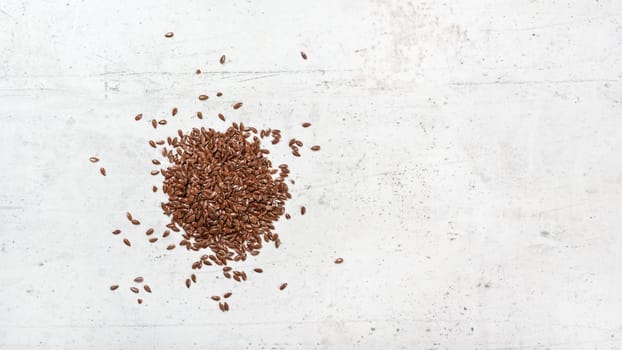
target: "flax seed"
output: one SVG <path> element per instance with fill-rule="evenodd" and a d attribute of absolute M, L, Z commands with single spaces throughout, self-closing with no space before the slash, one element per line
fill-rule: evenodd
<path fill-rule="evenodd" d="M 165 35 L 166 38 L 172 38 L 174 35 L 174 33 L 172 32 L 167 32 Z"/>
<path fill-rule="evenodd" d="M 206 95 L 203 94 L 199 96 L 199 100 L 204 101 L 208 99 L 209 97 Z"/>
<path fill-rule="evenodd" d="M 126 238 L 125 239 L 124 237 L 123 242 L 126 246 L 131 247 L 131 245 L 130 241 Z"/>
<path fill-rule="evenodd" d="M 172 244 L 168 245 L 166 249 L 169 250 L 171 250 L 175 248 L 176 247 L 175 244 Z"/>
<path fill-rule="evenodd" d="M 158 123 L 160 125 L 165 125 L 167 124 L 167 120 L 161 119 L 163 120 L 159 120 Z"/>
<path fill-rule="evenodd" d="M 223 114 L 219 113 L 218 116 L 222 121 L 225 121 L 225 116 Z"/>
<path fill-rule="evenodd" d="M 334 262 L 335 264 L 339 264 L 343 263 L 344 259 L 342 258 L 337 258 Z"/>
<path fill-rule="evenodd" d="M 307 122 L 304 122 L 302 125 L 303 128 L 307 128 L 311 126 L 311 123 Z"/>
<path fill-rule="evenodd" d="M 143 287 L 146 292 L 151 293 L 152 293 L 152 291 L 149 285 L 145 284 L 144 283 Z"/>
<path fill-rule="evenodd" d="M 99 158 L 95 157 L 91 157 L 89 158 L 90 162 L 95 163 L 99 161 Z"/>
<path fill-rule="evenodd" d="M 130 290 L 134 293 L 139 293 L 139 289 L 135 287 L 130 287 Z"/>
<path fill-rule="evenodd" d="M 215 301 L 219 301 L 221 299 L 220 296 L 214 295 L 215 296 L 211 296 L 211 299 Z"/>
<path fill-rule="evenodd" d="M 304 207 L 303 205 L 300 209 L 300 211 L 301 215 L 305 215 L 306 211 L 305 205 Z"/>
<path fill-rule="evenodd" d="M 300 53 L 302 58 L 305 60 L 307 60 L 307 54 L 305 52 L 301 51 Z"/>
<path fill-rule="evenodd" d="M 113 291 L 117 289 L 118 289 L 119 285 L 111 285 L 110 288 L 111 291 Z"/>
<path fill-rule="evenodd" d="M 226 56 L 223 54 L 220 58 L 219 60 L 220 64 L 224 64 L 226 60 Z"/>
<path fill-rule="evenodd" d="M 115 235 L 116 235 L 120 234 L 122 231 L 118 229 L 115 230 L 111 232 Z"/>
<path fill-rule="evenodd" d="M 158 124 L 157 120 L 156 119 L 152 119 L 151 123 L 153 128 L 156 129 Z"/>
<path fill-rule="evenodd" d="M 154 243 L 159 239 L 156 237 L 152 237 L 154 238 L 150 238 L 149 241 L 150 243 Z"/>
<path fill-rule="evenodd" d="M 144 278 L 140 276 L 138 278 L 137 276 L 134 280 L 134 282 L 138 283 L 142 283 L 144 280 Z"/>
<path fill-rule="evenodd" d="M 243 103 L 242 102 L 238 102 L 233 105 L 233 109 L 237 109 L 236 110 L 242 107 L 243 105 Z"/>
<path fill-rule="evenodd" d="M 134 117 L 135 121 L 138 121 L 142 119 L 143 115 L 142 114 L 138 114 Z"/>
<path fill-rule="evenodd" d="M 106 176 L 106 169 L 103 167 L 100 168 L 100 173 L 104 176 Z"/>
<path fill-rule="evenodd" d="M 313 151 L 319 151 L 321 147 L 318 145 L 316 145 L 309 148 Z"/>

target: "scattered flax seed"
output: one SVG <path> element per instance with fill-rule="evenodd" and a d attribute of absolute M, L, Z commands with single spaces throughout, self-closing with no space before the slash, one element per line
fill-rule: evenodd
<path fill-rule="evenodd" d="M 190 288 L 191 284 L 191 280 L 190 279 L 186 279 L 185 283 L 187 288 Z"/>
<path fill-rule="evenodd" d="M 148 236 L 152 234 L 153 234 L 154 230 L 153 228 L 148 228 L 150 229 L 146 230 L 146 235 Z"/>
<path fill-rule="evenodd" d="M 300 209 L 300 211 L 301 215 L 305 215 L 306 211 L 305 205 L 304 207 L 303 205 Z"/>
<path fill-rule="evenodd" d="M 334 262 L 335 264 L 339 264 L 343 263 L 344 259 L 342 258 L 337 258 Z"/>
<path fill-rule="evenodd" d="M 209 98 L 208 95 L 205 95 L 203 94 L 198 97 L 198 99 L 202 101 L 207 100 Z"/>
<path fill-rule="evenodd" d="M 140 225 L 140 221 L 136 219 L 134 219 L 130 222 L 134 225 Z"/>
<path fill-rule="evenodd" d="M 175 244 L 172 244 L 168 245 L 166 249 L 169 250 L 171 250 L 175 248 L 176 247 Z"/>
<path fill-rule="evenodd" d="M 224 267 L 223 268 L 223 272 L 228 272 L 232 270 L 232 267 L 226 266 Z"/>
<path fill-rule="evenodd" d="M 142 304 L 143 300 L 139 298 L 138 297 L 137 302 L 138 304 Z"/>
<path fill-rule="evenodd" d="M 155 159 L 153 159 L 152 162 L 152 164 L 156 165 L 160 165 L 161 163 L 159 160 Z"/>
<path fill-rule="evenodd" d="M 139 293 L 139 289 L 136 287 L 130 287 L 130 290 L 134 293 Z"/>
<path fill-rule="evenodd" d="M 89 158 L 90 162 L 95 163 L 99 161 L 99 158 L 95 157 L 91 157 Z"/>
<path fill-rule="evenodd" d="M 129 211 L 128 213 L 127 211 L 126 216 L 129 221 L 132 221 L 133 219 L 133 217 L 131 213 Z"/>
<path fill-rule="evenodd" d="M 165 230 L 163 233 L 162 237 L 165 238 L 169 236 L 170 232 L 169 230 Z"/>
<path fill-rule="evenodd" d="M 305 60 L 307 60 L 307 54 L 305 52 L 301 51 L 300 53 L 302 58 Z"/>
<path fill-rule="evenodd" d="M 223 54 L 220 58 L 219 62 L 221 63 L 219 64 L 224 64 L 226 60 L 226 56 Z"/>
<path fill-rule="evenodd" d="M 149 141 L 149 145 L 153 148 L 157 148 L 157 146 L 155 142 L 156 141 L 150 140 Z"/>
<path fill-rule="evenodd" d="M 143 287 L 146 292 L 151 293 L 152 293 L 152 291 L 149 285 L 145 284 Z"/>
<path fill-rule="evenodd" d="M 195 73 L 196 75 L 200 75 L 202 73 L 200 69 L 196 69 Z"/>
<path fill-rule="evenodd" d="M 123 241 L 123 243 L 129 247 L 131 247 L 131 242 L 126 238 L 124 238 Z"/>
<path fill-rule="evenodd" d="M 165 141 L 164 140 L 163 140 L 156 141 L 156 144 L 159 145 L 164 145 L 165 143 Z"/>
<path fill-rule="evenodd" d="M 167 121 L 163 119 L 163 120 L 158 121 L 158 124 L 161 125 L 166 125 L 167 123 Z"/>
<path fill-rule="evenodd" d="M 224 302 L 223 308 L 224 306 L 224 311 L 229 311 L 229 306 L 227 302 Z"/>
<path fill-rule="evenodd" d="M 118 289 L 119 285 L 111 285 L 110 288 L 110 290 L 114 291 L 114 290 Z"/>
<path fill-rule="evenodd" d="M 286 212 L 285 217 L 287 220 L 291 219 L 291 216 L 288 212 L 287 214 Z"/>
<path fill-rule="evenodd" d="M 282 290 L 283 290 L 287 287 L 288 283 L 284 283 L 280 285 L 279 289 Z"/>
<path fill-rule="evenodd" d="M 156 119 L 152 119 L 151 123 L 153 128 L 156 129 L 158 124 L 157 120 Z"/>
<path fill-rule="evenodd" d="M 117 235 L 121 233 L 121 231 L 122 230 L 116 229 L 115 230 L 111 232 L 115 235 Z"/>
<path fill-rule="evenodd" d="M 192 274 L 191 277 L 192 282 L 196 283 L 196 275 L 194 274 Z"/>
<path fill-rule="evenodd" d="M 223 295 L 223 296 L 225 299 L 230 297 L 231 295 L 232 297 L 232 293 L 230 292 L 228 292 Z"/>
<path fill-rule="evenodd" d="M 177 114 L 178 110 L 178 108 L 176 107 L 174 107 L 171 112 L 172 116 L 175 116 Z"/>
<path fill-rule="evenodd" d="M 219 97 L 220 97 L 224 94 L 221 92 L 217 92 L 216 96 Z"/>
<path fill-rule="evenodd" d="M 225 116 L 223 114 L 219 113 L 218 116 L 222 121 L 225 121 Z"/>
<path fill-rule="evenodd" d="M 150 172 L 152 176 L 153 174 L 154 176 L 159 174 L 161 172 L 158 170 L 153 170 Z"/>
<path fill-rule="evenodd" d="M 302 126 L 303 128 L 307 128 L 311 126 L 311 123 L 307 122 L 303 123 Z"/>
<path fill-rule="evenodd" d="M 219 302 L 219 309 L 223 312 L 225 312 L 224 304 L 221 302 Z"/>
<path fill-rule="evenodd" d="M 321 147 L 319 145 L 315 145 L 310 148 L 312 151 L 319 151 Z"/>
<path fill-rule="evenodd" d="M 202 111 L 201 113 L 200 111 L 196 113 L 197 118 L 199 119 L 203 119 L 203 116 Z"/>
<path fill-rule="evenodd" d="M 138 114 L 134 117 L 135 121 L 138 121 L 142 119 L 143 115 L 142 114 Z"/>
<path fill-rule="evenodd" d="M 165 35 L 166 38 L 170 38 L 174 36 L 174 33 L 172 32 L 167 32 Z"/>
<path fill-rule="evenodd" d="M 100 168 L 100 173 L 104 176 L 106 176 L 106 169 L 103 167 Z"/>
<path fill-rule="evenodd" d="M 152 188 L 152 192 L 157 192 L 157 188 L 158 190 L 157 186 L 153 186 Z"/>
<path fill-rule="evenodd" d="M 210 298 L 215 301 L 219 301 L 221 299 L 220 296 L 215 295 Z"/>
<path fill-rule="evenodd" d="M 149 241 L 150 243 L 154 243 L 159 239 L 156 237 L 152 237 L 154 238 L 150 238 Z"/>
<path fill-rule="evenodd" d="M 243 105 L 243 103 L 242 102 L 238 102 L 233 105 L 233 109 L 237 109 L 236 110 L 242 107 Z"/>
<path fill-rule="evenodd" d="M 134 282 L 138 283 L 142 283 L 144 280 L 145 279 L 141 276 L 139 276 L 135 278 L 134 281 Z"/>

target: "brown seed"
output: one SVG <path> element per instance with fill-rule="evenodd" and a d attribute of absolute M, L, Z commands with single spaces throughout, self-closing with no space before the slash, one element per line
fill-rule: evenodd
<path fill-rule="evenodd" d="M 167 124 L 167 120 L 163 120 L 165 119 L 158 121 L 158 124 L 161 125 L 165 125 Z"/>
<path fill-rule="evenodd" d="M 150 229 L 146 230 L 146 235 L 150 235 L 153 234 L 154 230 L 153 228 L 148 228 Z"/>
<path fill-rule="evenodd" d="M 143 115 L 142 114 L 138 114 L 134 117 L 135 121 L 138 121 L 142 119 Z"/>
<path fill-rule="evenodd" d="M 146 285 L 143 285 L 144 290 L 149 293 L 152 293 L 152 291 L 149 285 L 145 284 Z"/>
<path fill-rule="evenodd" d="M 158 123 L 156 119 L 152 119 L 151 123 L 153 128 L 155 128 L 153 129 L 157 128 Z"/>
<path fill-rule="evenodd" d="M 221 302 L 219 302 L 219 309 L 223 312 L 225 312 L 224 304 Z"/>
<path fill-rule="evenodd" d="M 169 230 L 165 230 L 163 233 L 162 237 L 165 238 L 169 236 L 170 232 Z"/>
<path fill-rule="evenodd" d="M 221 299 L 220 296 L 214 295 L 215 296 L 211 296 L 211 299 L 215 301 L 219 301 Z"/>
<path fill-rule="evenodd" d="M 307 128 L 311 126 L 311 123 L 307 122 L 304 122 L 302 125 L 303 128 Z"/>
<path fill-rule="evenodd" d="M 222 121 L 225 121 L 225 116 L 223 114 L 219 113 L 218 116 Z"/>
<path fill-rule="evenodd" d="M 194 274 L 192 274 L 191 277 L 192 282 L 196 283 L 196 275 Z"/>
<path fill-rule="evenodd" d="M 136 219 L 134 219 L 130 222 L 134 225 L 140 225 L 140 221 Z"/>
<path fill-rule="evenodd" d="M 165 35 L 166 38 L 170 38 L 174 36 L 174 33 L 172 32 L 167 32 Z"/>
<path fill-rule="evenodd" d="M 312 146 L 310 149 L 313 151 L 318 151 L 320 150 L 320 146 L 318 145 L 314 145 L 316 146 Z"/>
<path fill-rule="evenodd" d="M 125 239 L 124 237 L 123 242 L 126 246 L 131 247 L 131 245 L 130 241 L 126 238 Z"/>
<path fill-rule="evenodd" d="M 243 103 L 242 102 L 238 102 L 233 105 L 233 109 L 237 109 L 236 110 L 242 107 L 243 105 Z"/>
<path fill-rule="evenodd" d="M 172 116 L 175 116 L 177 114 L 178 110 L 178 108 L 176 107 L 174 107 L 171 112 Z"/>
<path fill-rule="evenodd" d="M 223 272 L 224 278 L 225 276 L 228 280 L 229 279 L 231 278 L 231 274 L 227 272 Z"/>
<path fill-rule="evenodd" d="M 110 288 L 110 290 L 114 291 L 114 290 L 118 289 L 119 285 L 111 285 Z"/>
<path fill-rule="evenodd" d="M 291 219 L 291 216 L 288 212 L 287 214 L 286 212 L 285 217 L 287 220 Z"/>
<path fill-rule="evenodd" d="M 300 211 L 301 215 L 305 215 L 306 211 L 305 205 L 304 207 L 303 205 L 300 209 Z"/>
<path fill-rule="evenodd" d="M 199 96 L 199 100 L 203 101 L 208 99 L 209 97 L 206 95 L 203 94 Z"/>
<path fill-rule="evenodd" d="M 254 271 L 257 273 L 263 273 L 263 269 L 259 268 L 255 268 Z"/>
<path fill-rule="evenodd" d="M 111 232 L 115 235 L 116 235 L 120 234 L 122 231 L 118 229 L 115 229 L 115 230 Z"/>
<path fill-rule="evenodd" d="M 300 53 L 302 58 L 305 60 L 307 60 L 307 54 L 305 52 L 301 51 Z"/>
<path fill-rule="evenodd" d="M 229 311 L 229 306 L 227 302 L 224 302 L 223 306 L 224 310 L 225 311 Z"/>
<path fill-rule="evenodd" d="M 335 264 L 339 264 L 343 263 L 344 259 L 342 258 L 337 258 L 334 262 Z"/>
<path fill-rule="evenodd" d="M 284 290 L 287 286 L 288 284 L 286 283 L 284 283 L 280 285 L 279 288 L 280 290 Z"/>
<path fill-rule="evenodd" d="M 158 239 L 157 237 L 153 237 L 149 239 L 150 244 L 151 243 L 155 243 Z"/>
<path fill-rule="evenodd" d="M 149 140 L 149 145 L 153 148 L 157 148 L 155 141 L 151 140 Z"/>
<path fill-rule="evenodd" d="M 89 158 L 90 162 L 95 163 L 99 161 L 99 158 L 95 157 L 91 157 Z"/>
<path fill-rule="evenodd" d="M 191 282 L 191 280 L 190 279 L 186 279 L 185 283 L 187 288 L 190 288 Z"/>
<path fill-rule="evenodd" d="M 225 299 L 230 297 L 231 295 L 232 297 L 232 293 L 230 292 L 228 292 L 223 295 L 223 296 Z"/>
<path fill-rule="evenodd" d="M 203 119 L 203 115 L 202 112 L 198 111 L 196 114 L 198 119 Z"/>
<path fill-rule="evenodd" d="M 223 267 L 223 272 L 228 272 L 232 270 L 232 268 L 227 266 L 225 267 Z"/>
<path fill-rule="evenodd" d="M 134 293 L 139 293 L 139 289 L 135 287 L 130 287 L 130 290 Z"/>
<path fill-rule="evenodd" d="M 106 176 L 106 169 L 103 167 L 100 168 L 100 173 L 104 176 Z"/>
<path fill-rule="evenodd" d="M 156 165 L 160 165 L 161 163 L 160 161 L 156 159 L 152 159 L 152 164 Z"/>
<path fill-rule="evenodd" d="M 133 219 L 133 217 L 131 213 L 129 211 L 128 213 L 127 211 L 126 216 L 129 221 L 132 221 Z"/>
<path fill-rule="evenodd" d="M 137 302 L 138 304 L 142 304 L 143 300 L 139 298 L 138 297 Z"/>
<path fill-rule="evenodd" d="M 138 283 L 142 283 L 144 280 L 144 278 L 140 276 L 138 278 L 137 276 L 134 280 L 134 282 Z"/>
<path fill-rule="evenodd" d="M 201 74 L 201 70 L 200 69 L 196 69 L 195 73 L 196 75 L 200 75 Z"/>
<path fill-rule="evenodd" d="M 158 170 L 153 170 L 149 173 L 152 175 L 157 175 L 161 172 Z"/>
<path fill-rule="evenodd" d="M 216 96 L 219 97 L 220 97 L 224 94 L 221 92 L 217 92 Z"/>
<path fill-rule="evenodd" d="M 226 59 L 225 55 L 223 54 L 220 58 L 219 62 L 221 63 L 219 64 L 224 64 Z"/>
<path fill-rule="evenodd" d="M 175 248 L 176 247 L 175 244 L 172 244 L 168 245 L 166 249 L 169 250 L 171 250 Z"/>
<path fill-rule="evenodd" d="M 157 186 L 153 186 L 152 189 L 153 192 L 157 192 L 157 188 L 158 190 Z"/>
<path fill-rule="evenodd" d="M 302 141 L 298 140 L 296 140 L 295 143 L 298 147 L 302 147 L 303 145 Z"/>
<path fill-rule="evenodd" d="M 233 279 L 238 282 L 241 282 L 241 280 L 240 276 L 236 274 L 236 275 L 233 276 Z"/>

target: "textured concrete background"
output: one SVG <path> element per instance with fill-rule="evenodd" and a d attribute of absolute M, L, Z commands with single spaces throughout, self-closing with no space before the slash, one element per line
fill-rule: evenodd
<path fill-rule="evenodd" d="M 0 184 L 0 349 L 622 349 L 622 233 L 620 229 L 622 176 L 622 2 L 616 0 L 423 2 L 419 1 L 188 1 L 175 5 L 170 1 L 3 1 L 0 5 Z M 183 284 L 195 255 L 146 243 L 144 229 L 165 223 L 157 204 L 164 198 L 151 192 L 150 160 L 154 153 L 145 140 L 200 125 L 225 127 L 215 116 L 220 110 L 232 119 L 259 127 L 280 127 L 285 135 L 324 147 L 321 152 L 293 160 L 282 146 L 270 154 L 276 164 L 289 161 L 295 180 L 291 210 L 306 204 L 309 214 L 277 225 L 284 244 L 279 250 L 267 249 L 245 266 L 264 268 L 267 272 L 242 285 L 217 277 L 215 270 L 199 272 L 197 285 L 188 290 Z M 166 115 L 174 105 L 181 110 L 176 120 L 155 132 L 146 124 L 132 121 L 140 111 L 147 117 Z M 139 306 L 127 288 L 135 275 L 143 275 L 155 291 Z M 209 295 L 233 290 L 230 313 L 221 314 Z M 222 101 L 197 102 L 197 94 L 224 91 Z M 135 245 L 128 249 L 110 230 L 121 227 Z M 130 210 L 145 223 L 139 228 L 127 226 L 124 211 Z M 98 155 L 109 174 L 103 178 L 88 157 Z M 191 116 L 199 108 L 208 117 L 202 123 Z M 230 103 L 244 100 L 244 108 L 233 113 Z M 230 59 L 225 66 L 216 63 L 222 52 Z M 331 262 L 339 255 L 346 260 L 340 267 Z M 301 121 L 313 122 L 313 128 L 301 130 Z M 113 294 L 107 287 L 115 282 L 122 286 Z M 277 286 L 286 280 L 290 286 L 282 293 Z M 307 62 L 299 58 L 301 49 L 309 53 Z M 176 33 L 172 40 L 162 37 L 168 30 Z"/>

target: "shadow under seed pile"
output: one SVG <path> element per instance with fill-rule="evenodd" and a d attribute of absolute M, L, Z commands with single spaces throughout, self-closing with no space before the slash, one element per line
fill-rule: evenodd
<path fill-rule="evenodd" d="M 162 189 L 168 197 L 168 202 L 161 204 L 165 215 L 171 216 L 171 222 L 168 226 L 175 229 L 179 226 L 185 231 L 181 244 L 192 250 L 210 248 L 215 255 L 214 263 L 225 266 L 227 260 L 246 260 L 247 254 L 256 255 L 262 246 L 262 241 L 269 242 L 273 240 L 278 247 L 280 242 L 277 234 L 272 233 L 274 227 L 272 223 L 285 213 L 284 203 L 291 197 L 285 179 L 289 172 L 286 165 L 280 165 L 281 171 L 279 177 L 273 177 L 278 171 L 265 156 L 269 151 L 261 148 L 259 137 L 250 135 L 257 130 L 233 123 L 224 133 L 213 129 L 195 128 L 187 135 L 179 131 L 179 138 L 175 137 L 170 143 L 174 150 L 167 150 L 166 154 L 171 166 L 161 171 L 164 178 Z"/>

